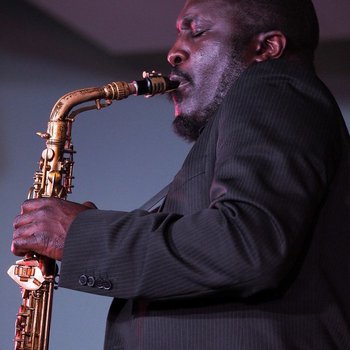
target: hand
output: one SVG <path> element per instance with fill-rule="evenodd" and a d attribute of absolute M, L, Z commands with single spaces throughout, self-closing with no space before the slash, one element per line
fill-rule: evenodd
<path fill-rule="evenodd" d="M 21 214 L 16 217 L 13 224 L 14 229 L 13 236 L 13 240 L 11 250 L 16 255 L 23 255 L 29 252 L 34 252 L 58 260 L 62 259 L 64 244 L 69 227 L 78 214 L 88 209 L 97 208 L 92 202 L 86 202 L 83 204 L 75 203 L 56 198 L 40 198 L 25 201 L 22 205 L 21 210 Z"/>

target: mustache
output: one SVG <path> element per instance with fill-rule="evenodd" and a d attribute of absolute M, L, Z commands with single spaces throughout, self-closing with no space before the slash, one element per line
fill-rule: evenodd
<path fill-rule="evenodd" d="M 170 76 L 174 76 L 178 79 L 175 79 L 181 83 L 183 82 L 187 82 L 192 85 L 193 85 L 193 80 L 190 75 L 182 71 L 179 68 L 175 67 L 171 70 Z M 182 101 L 182 97 L 183 97 L 179 90 L 175 89 L 168 94 L 167 95 L 169 101 L 171 101 L 175 98 L 178 102 Z"/>
<path fill-rule="evenodd" d="M 189 84 L 193 84 L 193 82 L 192 77 L 188 74 L 182 71 L 177 67 L 174 67 L 171 71 L 171 75 L 174 75 L 180 78 L 181 82 L 184 81 L 191 83 Z"/>

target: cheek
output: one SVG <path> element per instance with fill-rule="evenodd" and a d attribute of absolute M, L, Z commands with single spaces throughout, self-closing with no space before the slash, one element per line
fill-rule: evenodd
<path fill-rule="evenodd" d="M 219 55 L 219 51 L 217 47 L 213 46 L 210 50 L 204 48 L 198 51 L 197 58 L 197 60 L 198 68 L 203 71 L 206 71 L 213 68 L 213 67 L 219 63 L 220 59 Z"/>
<path fill-rule="evenodd" d="M 193 62 L 199 75 L 198 78 L 204 77 L 205 79 L 216 80 L 218 75 L 224 71 L 228 64 L 229 55 L 228 53 L 227 46 L 225 46 L 220 42 L 211 42 L 211 44 L 206 47 L 202 47 L 196 54 L 193 60 Z"/>

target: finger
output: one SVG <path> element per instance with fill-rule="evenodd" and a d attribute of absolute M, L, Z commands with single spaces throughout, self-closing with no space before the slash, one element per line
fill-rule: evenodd
<path fill-rule="evenodd" d="M 23 256 L 29 252 L 27 249 L 27 251 L 22 248 L 22 246 L 21 241 L 17 241 L 12 241 L 11 247 L 11 251 L 14 255 L 19 256 Z"/>
<path fill-rule="evenodd" d="M 21 208 L 21 212 L 22 214 L 26 213 L 43 208 L 43 207 L 48 206 L 54 201 L 58 199 L 56 198 L 38 198 L 36 199 L 29 199 L 23 202 Z"/>
<path fill-rule="evenodd" d="M 21 238 L 21 237 L 25 239 L 31 235 L 33 235 L 38 229 L 38 225 L 34 223 L 27 223 L 29 224 L 21 225 L 19 226 L 14 229 L 13 234 L 13 239 Z"/>
<path fill-rule="evenodd" d="M 16 229 L 24 225 L 30 224 L 32 221 L 32 217 L 30 215 L 26 214 L 22 214 L 15 217 L 13 223 L 13 228 Z"/>
<path fill-rule="evenodd" d="M 20 253 L 21 254 L 26 253 L 30 251 L 33 251 L 37 253 L 45 255 L 44 253 L 48 248 L 50 242 L 50 238 L 48 234 L 44 232 L 39 232 L 37 231 L 32 233 L 33 229 L 31 228 L 25 231 L 24 233 L 20 233 L 21 229 L 17 230 L 17 232 L 14 236 L 12 243 L 13 252 L 16 254 Z"/>
<path fill-rule="evenodd" d="M 37 239 L 32 235 L 27 237 L 21 236 L 15 237 L 12 242 L 11 249 L 12 253 L 15 255 L 20 256 L 24 255 L 29 252 L 35 251 L 37 253 L 41 254 L 42 250 L 41 248 L 37 246 Z"/>
<path fill-rule="evenodd" d="M 13 254 L 18 256 L 22 256 L 30 252 L 34 252 L 40 255 L 46 256 L 53 259 L 58 260 L 62 260 L 63 251 L 64 247 L 64 241 L 57 238 L 51 240 L 48 234 L 44 232 L 40 233 L 36 233 L 30 236 L 25 238 L 21 237 L 17 238 L 12 241 L 11 250 Z"/>
<path fill-rule="evenodd" d="M 38 199 L 29 199 L 25 201 L 24 201 L 21 206 L 21 214 L 25 214 L 32 211 L 37 209 L 39 207 L 43 205 L 43 202 Z"/>
<path fill-rule="evenodd" d="M 13 223 L 13 228 L 16 229 L 22 226 L 27 225 L 40 220 L 42 221 L 51 213 L 48 207 L 44 207 L 44 208 L 35 209 L 31 208 L 31 210 L 26 209 L 26 212 L 15 217 Z"/>

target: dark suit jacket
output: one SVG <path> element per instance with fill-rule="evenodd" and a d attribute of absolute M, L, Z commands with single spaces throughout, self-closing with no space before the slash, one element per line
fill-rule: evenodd
<path fill-rule="evenodd" d="M 240 350 L 273 349 L 350 349 L 350 179 L 349 136 L 340 112 L 332 96 L 311 70 L 282 60 L 275 60 L 254 65 L 245 71 L 229 92 L 217 113 L 210 119 L 172 183 L 162 210 L 156 214 L 138 210 L 129 213 L 112 211 L 90 210 L 80 214 L 71 227 L 64 252 L 60 283 L 63 287 L 114 297 L 108 318 L 105 349 L 236 349 Z"/>

